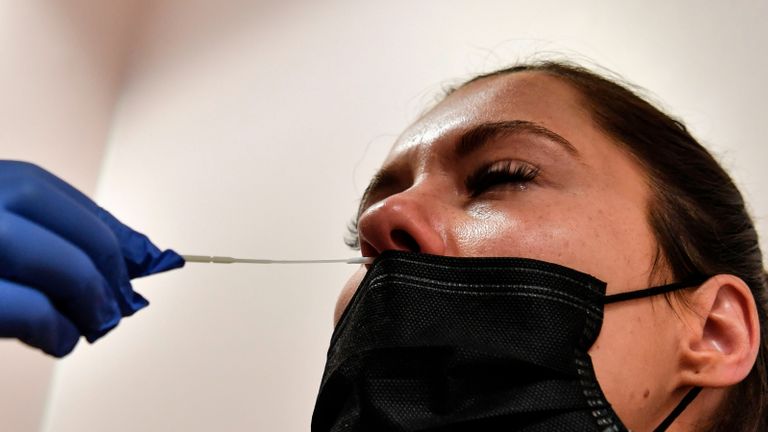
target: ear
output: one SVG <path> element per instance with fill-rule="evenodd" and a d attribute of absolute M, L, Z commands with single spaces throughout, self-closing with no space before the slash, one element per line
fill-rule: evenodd
<path fill-rule="evenodd" d="M 754 297 L 744 281 L 734 275 L 718 275 L 709 279 L 687 298 L 689 310 L 683 313 L 687 324 L 684 337 L 681 341 L 682 367 L 681 384 L 690 386 L 709 387 L 726 387 L 736 384 L 745 378 L 754 365 L 760 344 L 760 329 Z"/>

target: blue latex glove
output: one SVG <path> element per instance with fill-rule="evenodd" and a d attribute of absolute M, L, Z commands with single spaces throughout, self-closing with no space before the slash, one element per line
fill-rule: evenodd
<path fill-rule="evenodd" d="M 73 187 L 43 169 L 28 163 L 12 161 L 0 161 L 0 337 L 16 338 L 49 354 L 60 357 L 72 352 L 81 334 L 90 342 L 97 340 L 117 325 L 122 317 L 131 315 L 149 303 L 132 289 L 130 279 L 184 266 L 183 258 L 171 250 L 162 252 L 144 235 L 130 229 Z"/>

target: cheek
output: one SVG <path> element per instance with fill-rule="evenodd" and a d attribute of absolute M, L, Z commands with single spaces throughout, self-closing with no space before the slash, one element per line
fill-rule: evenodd
<path fill-rule="evenodd" d="M 595 343 L 589 351 L 600 386 L 616 412 L 628 426 L 637 429 L 648 421 L 642 417 L 659 410 L 663 413 L 665 408 L 664 403 L 677 384 L 675 377 L 677 362 L 677 350 L 679 346 L 679 322 L 663 298 L 643 299 L 606 306 L 604 321 L 601 331 Z"/>
<path fill-rule="evenodd" d="M 342 289 L 336 303 L 334 314 L 334 326 L 337 325 L 343 313 L 362 280 L 367 272 L 366 266 L 360 266 L 356 272 L 352 274 Z"/>
<path fill-rule="evenodd" d="M 603 199 L 593 199 L 585 194 L 574 196 L 547 196 L 537 195 L 536 203 L 517 201 L 504 202 L 498 201 L 474 205 L 468 209 L 458 222 L 453 225 L 455 240 L 451 254 L 458 256 L 518 256 L 557 263 L 592 275 L 609 283 L 609 292 L 619 289 L 624 290 L 632 287 L 641 288 L 645 286 L 655 250 L 653 238 L 641 209 L 612 200 L 610 195 L 603 193 Z"/>
<path fill-rule="evenodd" d="M 467 212 L 468 216 L 455 225 L 453 234 L 454 238 L 450 255 L 459 256 L 497 256 L 502 255 L 495 244 L 497 240 L 505 238 L 512 232 L 516 230 L 517 221 L 512 217 L 488 204 L 482 204 L 470 207 Z"/>
<path fill-rule="evenodd" d="M 595 234 L 583 235 L 584 227 L 575 218 L 559 217 L 570 213 L 560 208 L 543 207 L 520 209 L 505 208 L 497 204 L 481 204 L 468 209 L 466 218 L 456 226 L 455 232 L 456 240 L 456 249 L 453 254 L 460 256 L 516 256 L 543 260 L 571 266 L 578 269 L 584 265 L 576 260 L 584 255 L 585 243 L 583 238 L 595 239 Z"/>

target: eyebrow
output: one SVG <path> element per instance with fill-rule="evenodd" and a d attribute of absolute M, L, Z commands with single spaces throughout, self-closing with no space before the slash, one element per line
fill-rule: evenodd
<path fill-rule="evenodd" d="M 540 124 L 534 122 L 522 120 L 513 120 L 509 121 L 505 121 L 485 123 L 480 124 L 463 133 L 455 147 L 454 152 L 457 158 L 462 158 L 478 151 L 494 139 L 510 135 L 525 134 L 539 136 L 548 140 L 554 143 L 571 155 L 578 157 L 579 154 L 575 147 L 565 138 Z"/>
<path fill-rule="evenodd" d="M 511 135 L 524 134 L 538 136 L 556 144 L 569 154 L 578 158 L 579 153 L 569 141 L 560 135 L 538 123 L 524 120 L 508 120 L 510 121 L 488 122 L 479 124 L 471 128 L 462 134 L 455 146 L 454 151 L 456 158 L 461 159 L 479 151 L 495 139 Z M 358 210 L 356 219 L 358 219 L 364 209 L 367 208 L 370 197 L 378 190 L 396 187 L 400 181 L 392 167 L 384 167 L 376 173 L 363 193 Z"/>

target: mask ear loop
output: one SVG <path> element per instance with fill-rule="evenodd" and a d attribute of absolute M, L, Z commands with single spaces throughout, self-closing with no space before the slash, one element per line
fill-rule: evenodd
<path fill-rule="evenodd" d="M 603 304 L 608 304 L 635 299 L 648 297 L 671 292 L 691 287 L 700 285 L 706 281 L 708 277 L 701 276 L 690 280 L 682 282 L 678 282 L 669 284 L 635 291 L 625 292 L 604 296 L 603 300 Z"/>
<path fill-rule="evenodd" d="M 689 391 L 677 406 L 664 420 L 653 432 L 664 432 L 672 423 L 684 410 L 698 395 L 702 389 L 701 387 L 694 387 Z"/>

